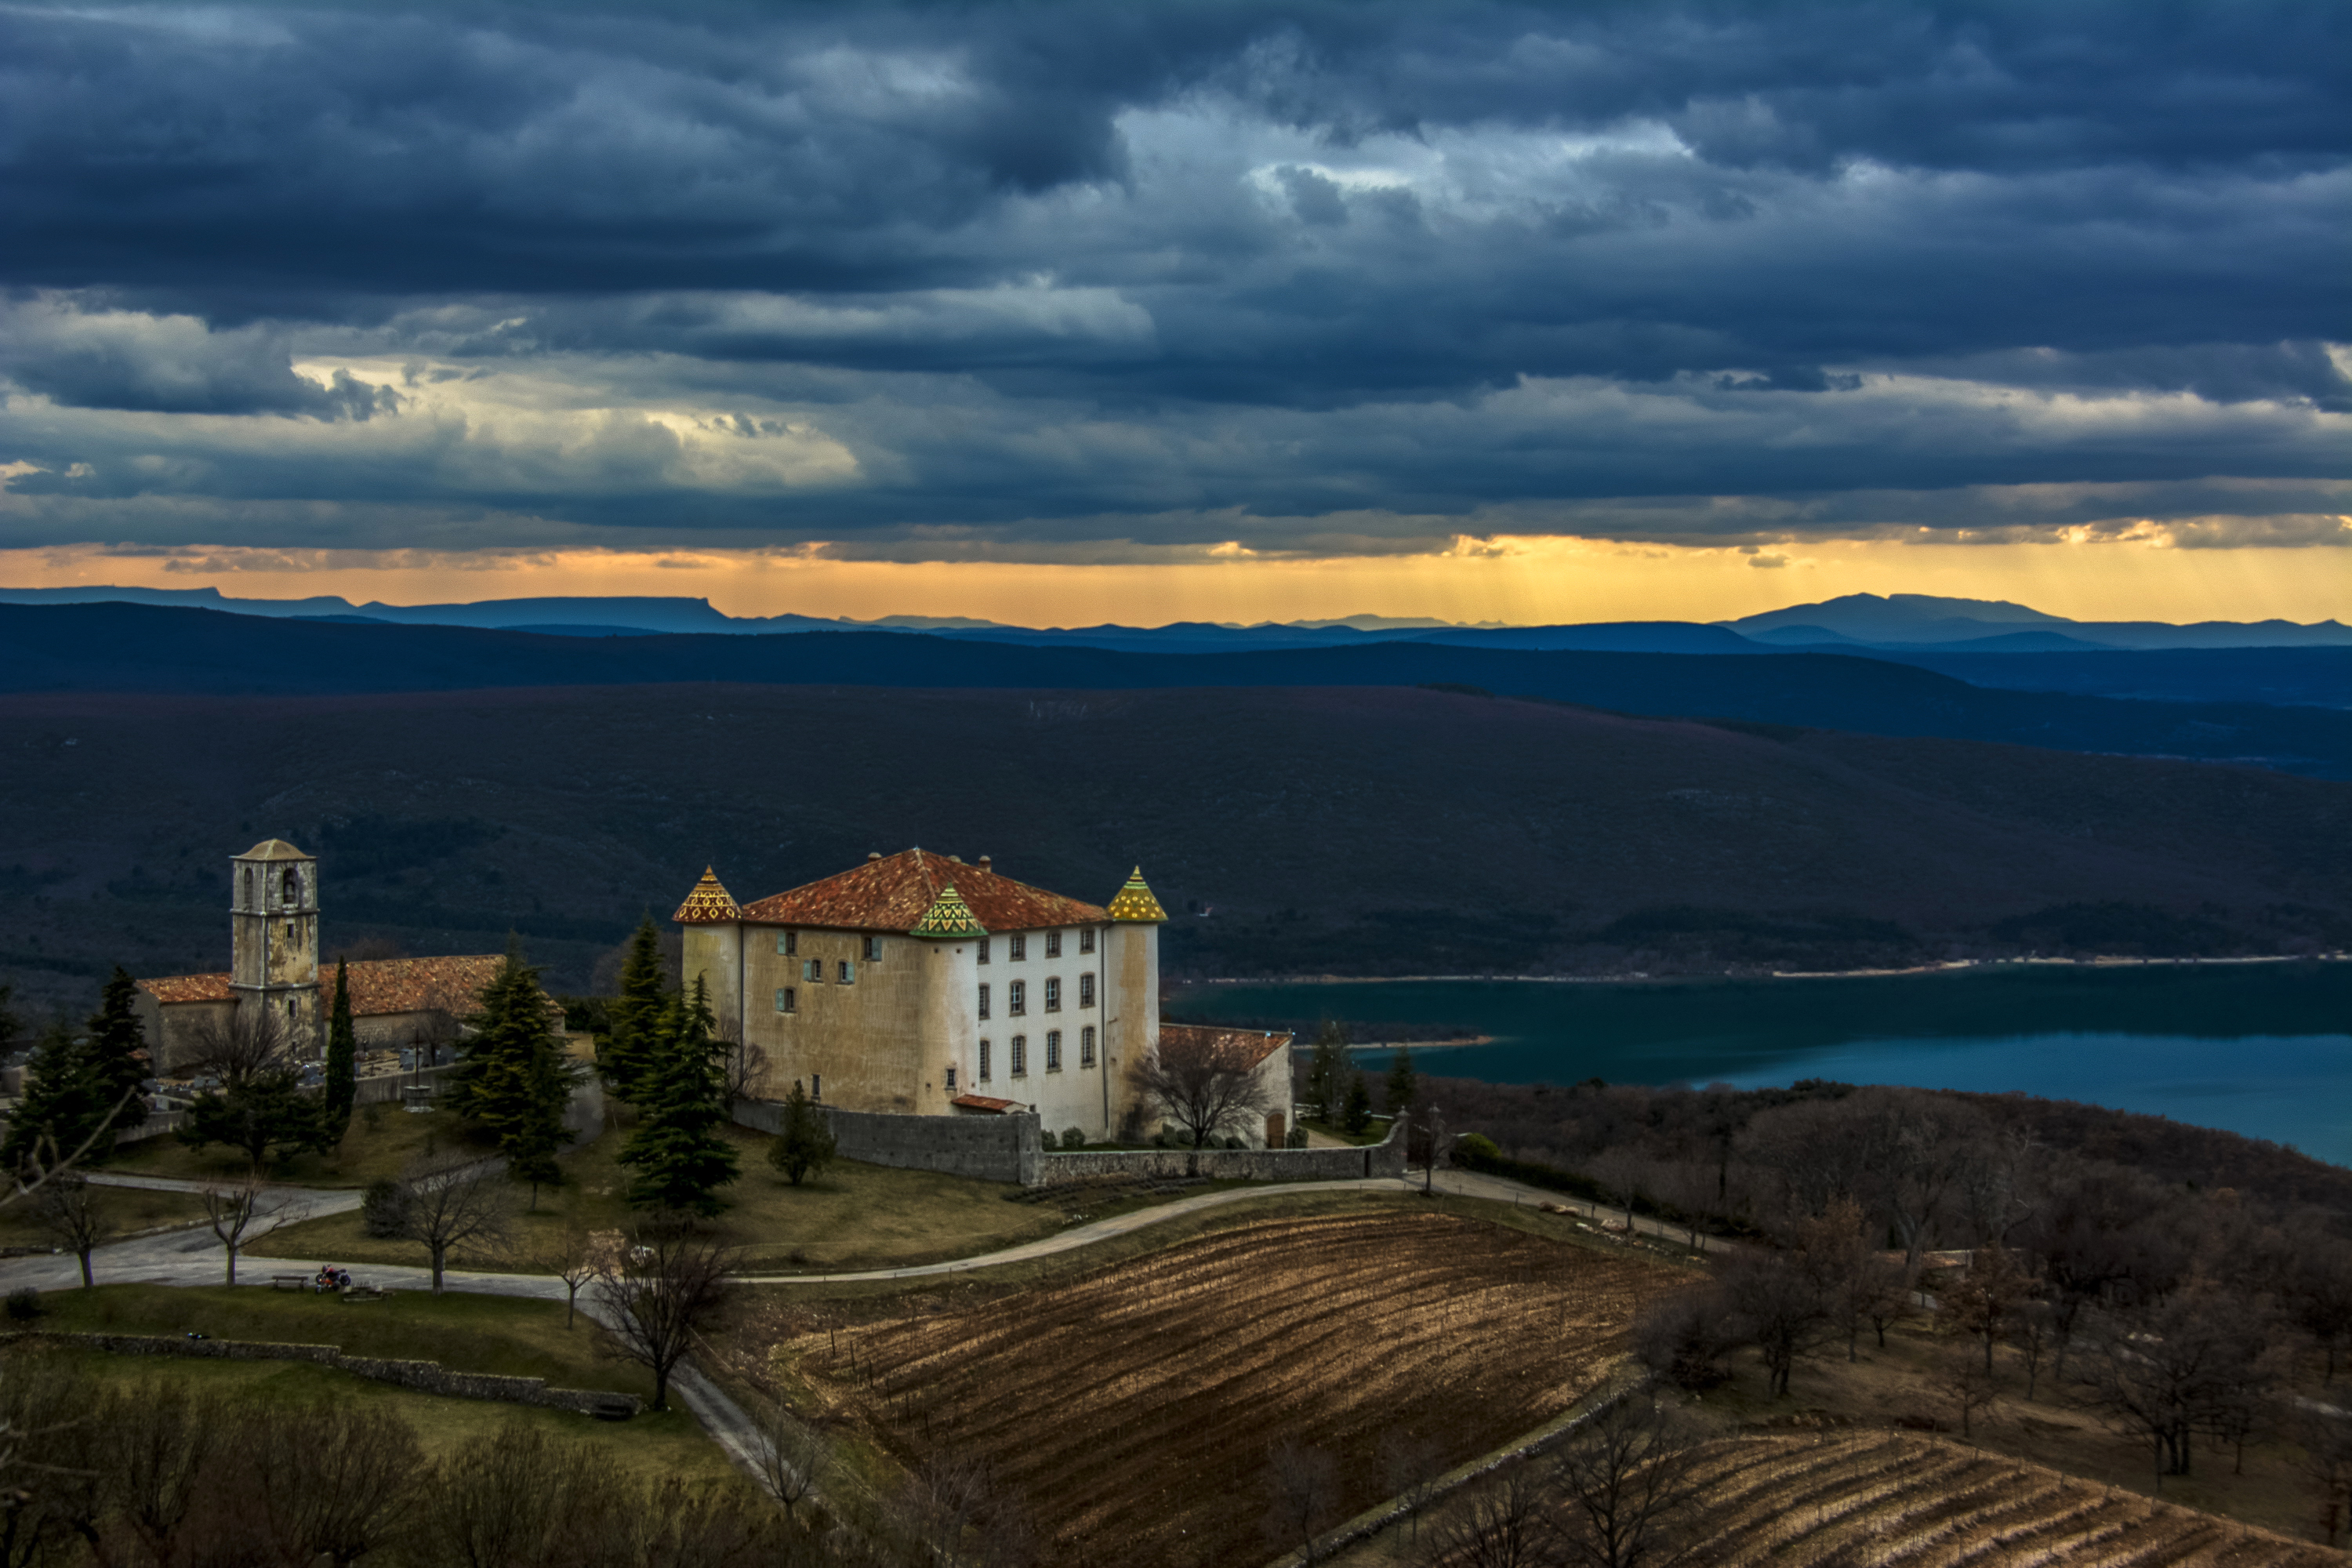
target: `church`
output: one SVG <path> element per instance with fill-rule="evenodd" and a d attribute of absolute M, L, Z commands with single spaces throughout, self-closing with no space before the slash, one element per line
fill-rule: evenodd
<path fill-rule="evenodd" d="M 1159 932 L 1167 917 L 1138 868 L 1105 907 L 1034 887 L 997 872 L 989 856 L 974 861 L 915 848 L 741 906 L 708 868 L 672 918 L 683 928 L 684 983 L 702 980 L 723 1028 L 763 1056 L 765 1080 L 751 1089 L 759 1098 L 781 1099 L 796 1080 L 822 1104 L 846 1110 L 938 1116 L 1034 1111 L 1048 1133 L 1078 1126 L 1091 1141 L 1109 1139 L 1140 1112 L 1125 1075 L 1160 1042 Z M 1287 1076 L 1286 1054 L 1268 1047 L 1269 1071 Z"/>
<path fill-rule="evenodd" d="M 299 1058 L 322 1056 L 332 993 L 332 973 L 321 985 L 320 968 L 320 870 L 318 859 L 283 840 L 271 837 L 231 859 L 231 970 L 142 980 L 135 1005 L 144 1023 L 152 1054 L 165 1075 L 185 1058 L 200 1030 L 243 1014 L 265 1013 L 281 1020 Z M 362 1050 L 452 1043 L 457 1025 L 479 1009 L 478 995 L 504 963 L 502 954 L 352 962 L 346 969 L 357 1043 Z"/>

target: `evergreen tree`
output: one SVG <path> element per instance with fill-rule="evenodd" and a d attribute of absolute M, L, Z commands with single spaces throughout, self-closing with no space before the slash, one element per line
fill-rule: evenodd
<path fill-rule="evenodd" d="M 103 1125 L 111 1104 L 93 1075 L 84 1042 L 60 1022 L 46 1031 L 28 1066 L 24 1094 L 9 1122 L 5 1142 L 0 1142 L 0 1164 L 19 1173 L 37 1162 L 46 1166 L 74 1153 Z"/>
<path fill-rule="evenodd" d="M 715 1189 L 735 1180 L 740 1170 L 737 1153 L 718 1131 L 727 1118 L 728 1093 L 724 1075 L 725 1043 L 716 1038 L 705 984 L 698 976 L 691 998 L 673 997 L 658 1019 L 640 1078 L 636 1103 L 641 1121 L 618 1158 L 636 1171 L 626 1195 L 631 1205 L 715 1215 L 724 1206 Z"/>
<path fill-rule="evenodd" d="M 1360 1070 L 1352 1074 L 1345 1102 L 1342 1125 L 1350 1135 L 1362 1133 L 1369 1125 L 1371 1114 L 1370 1095 L 1364 1077 Z"/>
<path fill-rule="evenodd" d="M 151 1108 L 141 1088 L 152 1075 L 145 1032 L 135 1011 L 136 982 L 119 964 L 102 989 L 100 1008 L 89 1020 L 89 1032 L 84 1044 L 93 1091 L 102 1108 L 112 1109 L 119 1104 L 100 1153 L 110 1152 L 115 1133 L 144 1123 Z"/>
<path fill-rule="evenodd" d="M 20 1027 L 19 1020 L 9 1005 L 13 998 L 13 987 L 0 984 L 0 1054 L 6 1054 L 12 1050 Z"/>
<path fill-rule="evenodd" d="M 1407 1114 L 1417 1091 L 1417 1078 L 1408 1047 L 1399 1045 L 1388 1071 L 1385 1092 L 1387 1112 L 1392 1118 L 1402 1117 Z"/>
<path fill-rule="evenodd" d="M 480 994 L 481 1006 L 451 1082 L 449 1103 L 457 1114 L 489 1132 L 517 1177 L 539 1185 L 549 1181 L 555 1153 L 568 1139 L 562 1121 L 572 1085 L 570 1066 L 558 1043 L 537 970 L 523 962 L 519 941 L 510 940 L 505 962 Z"/>
<path fill-rule="evenodd" d="M 320 1121 L 322 1130 L 339 1143 L 348 1128 L 356 1098 L 356 1039 L 349 994 L 347 964 L 339 957 L 329 1025 Z"/>
<path fill-rule="evenodd" d="M 1327 1017 L 1318 1032 L 1308 1071 L 1307 1098 L 1316 1119 L 1328 1124 L 1344 1100 L 1349 1068 L 1348 1029 L 1344 1024 Z"/>
<path fill-rule="evenodd" d="M 642 1080 L 649 1069 L 652 1055 L 652 1037 L 660 1025 L 666 1000 L 665 968 L 657 930 L 647 915 L 634 933 L 621 971 L 619 997 L 607 1008 L 611 1030 L 599 1046 L 598 1061 L 601 1076 L 614 1094 L 635 1104 L 638 1099 Z"/>
<path fill-rule="evenodd" d="M 246 1076 L 222 1089 L 206 1091 L 194 1098 L 175 1135 L 193 1149 L 216 1142 L 242 1151 L 257 1171 L 273 1156 L 282 1159 L 297 1152 L 331 1150 L 336 1141 L 322 1125 L 320 1100 L 302 1090 L 298 1071 L 276 1068 Z"/>
<path fill-rule="evenodd" d="M 810 1100 L 797 1079 L 782 1107 L 779 1134 L 768 1152 L 768 1162 L 797 1187 L 807 1175 L 818 1173 L 836 1156 L 836 1140 L 821 1109 Z"/>

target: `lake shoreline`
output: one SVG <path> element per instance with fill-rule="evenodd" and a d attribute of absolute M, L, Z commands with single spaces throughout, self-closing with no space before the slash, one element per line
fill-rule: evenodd
<path fill-rule="evenodd" d="M 2278 964 L 2352 963 L 2352 952 L 2178 958 L 2098 956 L 2085 959 L 2029 958 L 1949 961 L 1909 967 L 1808 972 L 1784 971 L 1745 973 L 1723 971 L 1681 973 L 1629 973 L 1606 974 L 1424 973 L 1402 975 L 1296 974 L 1275 976 L 1180 978 L 1163 981 L 1163 992 L 1206 985 L 1399 984 L 1441 983 L 1475 983 L 1556 984 L 1671 984 L 1701 981 L 1763 982 L 1776 980 L 1808 981 L 1984 973 L 2009 968 L 2083 971 L 2154 968 L 2191 969 Z"/>

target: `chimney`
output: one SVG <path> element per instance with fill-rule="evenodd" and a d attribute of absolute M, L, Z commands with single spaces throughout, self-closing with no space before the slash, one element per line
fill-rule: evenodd
<path fill-rule="evenodd" d="M 987 855 L 983 855 L 978 858 L 977 865 L 982 871 L 992 873 L 992 858 Z"/>

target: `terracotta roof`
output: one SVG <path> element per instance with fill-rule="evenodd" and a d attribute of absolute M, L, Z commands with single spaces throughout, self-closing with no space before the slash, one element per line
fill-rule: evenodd
<path fill-rule="evenodd" d="M 1295 1036 L 1289 1031 L 1269 1032 L 1225 1029 L 1212 1026 L 1163 1024 L 1160 1030 L 1160 1044 L 1234 1051 L 1244 1055 L 1247 1065 L 1255 1066 L 1293 1043 Z"/>
<path fill-rule="evenodd" d="M 910 933 L 950 884 L 984 930 L 1020 931 L 1103 922 L 1108 918 L 1105 909 L 1017 882 L 982 867 L 919 849 L 870 860 L 850 870 L 742 907 L 743 919 L 757 923 Z"/>
<path fill-rule="evenodd" d="M 957 1096 L 950 1103 L 959 1108 L 993 1114 L 1001 1114 L 1024 1109 L 1021 1102 L 971 1094 Z"/>
<path fill-rule="evenodd" d="M 268 861 L 287 860 L 308 860 L 315 858 L 283 840 L 272 838 L 259 843 L 234 859 Z"/>
<path fill-rule="evenodd" d="M 160 1004 L 233 1001 L 236 994 L 230 984 L 231 977 L 227 973 L 163 977 L 138 982 L 139 988 L 155 996 Z"/>
<path fill-rule="evenodd" d="M 740 920 L 741 911 L 721 883 L 715 878 L 715 868 L 708 868 L 672 918 L 675 923 L 720 923 Z"/>
<path fill-rule="evenodd" d="M 1165 922 L 1168 917 L 1144 880 L 1139 865 L 1108 905 L 1108 917 L 1114 921 L 1132 922 Z"/>
<path fill-rule="evenodd" d="M 504 961 L 502 954 L 472 955 L 352 962 L 348 966 L 350 999 L 355 1017 L 433 1010 L 465 1017 L 479 1010 L 479 993 L 496 977 Z M 322 1016 L 332 1002 L 334 973 L 331 965 L 322 965 L 320 979 L 320 1004 Z"/>

